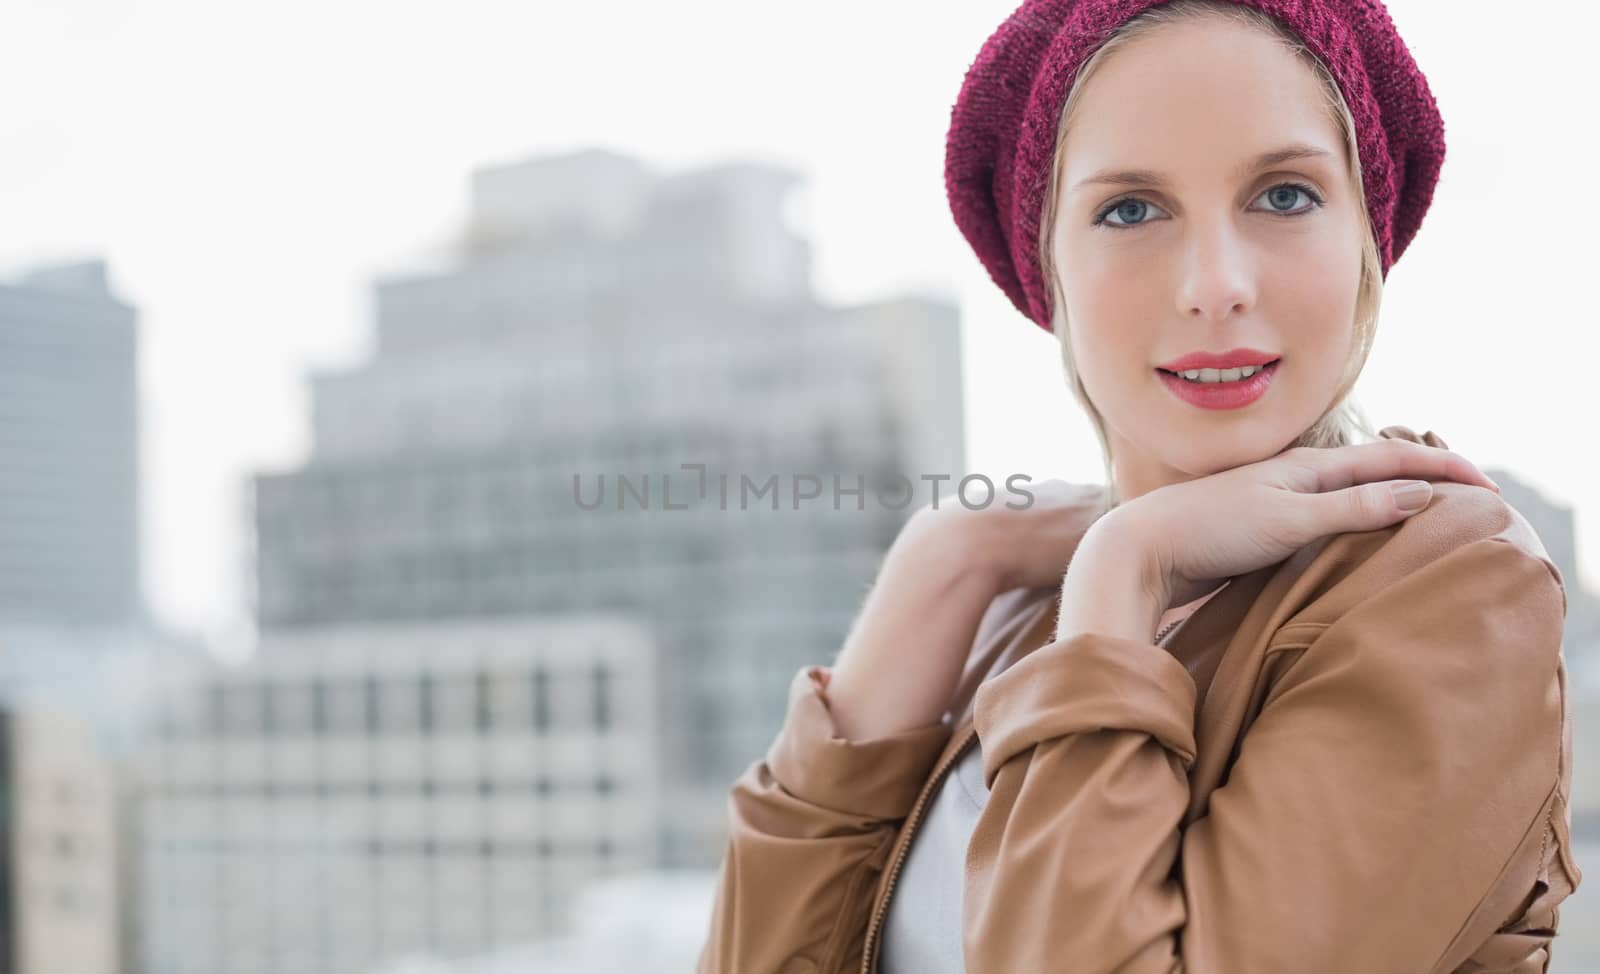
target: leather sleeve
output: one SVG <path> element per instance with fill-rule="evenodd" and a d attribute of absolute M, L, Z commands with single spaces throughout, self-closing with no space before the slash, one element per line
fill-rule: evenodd
<path fill-rule="evenodd" d="M 1527 834 L 1544 826 L 1558 782 L 1565 703 L 1558 668 L 1566 596 L 1548 562 L 1498 538 L 1468 539 L 1401 574 L 1298 642 L 1266 649 L 1289 654 L 1244 737 L 1228 778 L 1187 828 L 1188 770 L 1194 762 L 1196 686 L 1184 666 L 1156 645 L 1094 633 L 1078 633 L 1035 652 L 978 690 L 974 714 L 991 795 L 978 821 L 969 853 L 964 933 L 970 974 L 1064 969 L 1082 972 L 1241 974 L 1344 972 L 1415 974 L 1437 970 Z M 1542 964 L 1549 940 L 1528 946 Z"/>
<path fill-rule="evenodd" d="M 839 736 L 826 702 L 829 667 L 802 668 L 792 681 L 785 721 L 763 760 L 753 763 L 734 784 L 728 800 L 729 837 L 715 894 L 709 938 L 698 960 L 698 974 L 796 974 L 852 970 L 859 965 L 872 897 L 896 835 L 952 731 L 944 721 L 869 741 L 851 741 Z"/>

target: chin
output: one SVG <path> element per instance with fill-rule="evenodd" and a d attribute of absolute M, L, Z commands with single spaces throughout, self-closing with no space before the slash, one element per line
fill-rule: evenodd
<path fill-rule="evenodd" d="M 1267 459 L 1275 455 L 1267 440 L 1234 435 L 1198 438 L 1188 443 L 1181 460 L 1173 466 L 1195 478 L 1208 476 Z"/>

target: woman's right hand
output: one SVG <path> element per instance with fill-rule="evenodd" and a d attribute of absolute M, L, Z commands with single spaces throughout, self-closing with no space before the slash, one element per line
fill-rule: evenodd
<path fill-rule="evenodd" d="M 1030 486 L 1033 499 L 1024 509 L 1010 509 L 1000 499 L 983 508 L 968 509 L 953 494 L 914 513 L 891 546 L 876 580 L 832 670 L 827 695 L 838 731 L 851 740 L 866 740 L 932 724 L 944 714 L 953 697 L 983 617 L 996 595 L 1014 588 L 1057 586 L 1085 533 L 1107 507 L 1108 489 L 1053 480 Z"/>
<path fill-rule="evenodd" d="M 1031 501 L 998 501 L 984 508 L 969 511 L 953 497 L 940 500 L 941 511 L 923 510 L 918 516 L 964 519 L 969 522 L 953 529 L 966 531 L 973 570 L 989 574 L 997 594 L 1017 587 L 1034 588 L 1059 585 L 1078 546 L 1091 525 L 1110 510 L 1110 490 L 1102 484 L 1077 484 L 1057 478 L 1028 485 Z"/>

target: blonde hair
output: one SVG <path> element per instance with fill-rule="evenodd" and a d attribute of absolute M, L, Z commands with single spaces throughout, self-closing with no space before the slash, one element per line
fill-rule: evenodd
<path fill-rule="evenodd" d="M 1101 415 L 1090 400 L 1073 360 L 1064 303 L 1054 266 L 1052 242 L 1064 141 L 1086 82 L 1111 53 L 1163 25 L 1199 21 L 1219 16 L 1261 30 L 1281 40 L 1291 52 L 1314 71 L 1322 83 L 1325 107 L 1344 141 L 1349 174 L 1358 204 L 1362 241 L 1361 269 L 1355 316 L 1353 352 L 1331 404 L 1322 416 L 1288 446 L 1334 447 L 1378 439 L 1364 413 L 1350 395 L 1371 350 L 1383 288 L 1381 260 L 1365 203 L 1364 187 L 1353 117 L 1334 77 L 1297 34 L 1272 15 L 1232 0 L 1174 0 L 1148 9 L 1121 25 L 1082 65 L 1065 102 L 1058 125 L 1040 235 L 1039 258 L 1052 303 L 1052 329 L 1060 343 L 1066 375 L 1073 394 L 1087 412 L 1100 442 L 1112 507 L 1121 501 L 1115 494 L 1110 444 Z"/>

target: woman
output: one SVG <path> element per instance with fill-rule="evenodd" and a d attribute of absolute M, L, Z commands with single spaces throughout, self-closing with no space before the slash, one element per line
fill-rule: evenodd
<path fill-rule="evenodd" d="M 700 972 L 1343 972 L 1546 971 L 1562 902 L 1581 881 L 1568 838 L 1571 743 L 1561 645 L 1565 589 L 1537 536 L 1484 475 L 1436 436 L 1393 425 L 1373 436 L 1346 398 L 1369 350 L 1383 278 L 1419 228 L 1443 158 L 1442 124 L 1426 84 L 1377 0 L 1028 0 L 991 38 L 969 71 L 952 119 L 946 171 L 956 223 L 1018 309 L 1059 338 L 1069 382 L 1100 433 L 1110 489 L 1047 483 L 1026 510 L 942 504 L 916 513 L 896 540 L 836 663 L 798 672 L 778 739 L 731 789 L 729 841 Z"/>

